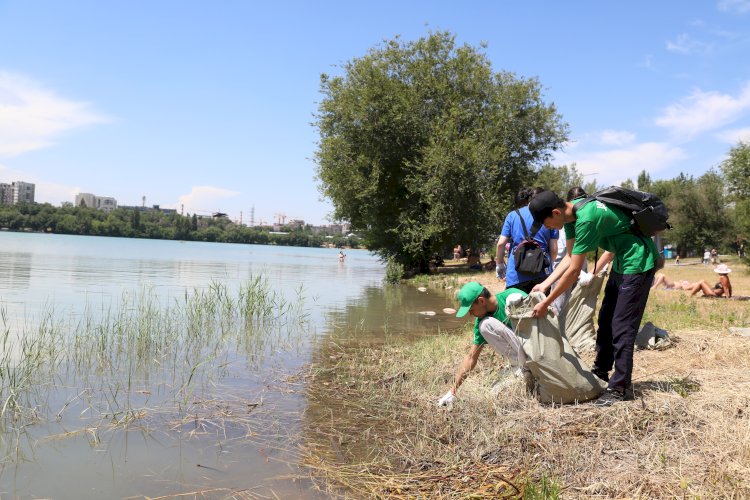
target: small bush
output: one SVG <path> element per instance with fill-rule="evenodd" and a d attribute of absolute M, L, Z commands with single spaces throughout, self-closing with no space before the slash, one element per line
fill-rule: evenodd
<path fill-rule="evenodd" d="M 386 266 L 386 273 L 384 279 L 386 283 L 395 284 L 399 283 L 405 274 L 405 269 L 403 265 L 395 260 L 393 257 L 389 257 Z"/>

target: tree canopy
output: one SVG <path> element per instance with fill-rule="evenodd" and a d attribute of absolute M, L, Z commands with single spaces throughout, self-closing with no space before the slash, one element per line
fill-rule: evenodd
<path fill-rule="evenodd" d="M 750 140 L 739 143 L 729 151 L 727 158 L 722 163 L 721 168 L 725 178 L 730 199 L 734 204 L 733 217 L 737 234 L 736 239 L 741 241 L 750 234 Z"/>
<path fill-rule="evenodd" d="M 502 218 L 512 204 L 514 192 L 534 179 L 534 174 L 567 137 L 567 128 L 553 104 L 544 102 L 540 82 L 533 78 L 522 78 L 508 72 L 495 72 L 483 51 L 468 45 L 458 46 L 452 33 L 436 32 L 412 42 L 392 39 L 343 65 L 343 76 L 321 75 L 322 98 L 315 121 L 321 138 L 316 155 L 321 193 L 333 202 L 334 218 L 346 220 L 363 235 L 366 245 L 384 258 L 392 258 L 410 268 L 425 270 L 432 252 L 443 252 L 459 242 L 470 247 L 485 245 L 497 234 Z"/>

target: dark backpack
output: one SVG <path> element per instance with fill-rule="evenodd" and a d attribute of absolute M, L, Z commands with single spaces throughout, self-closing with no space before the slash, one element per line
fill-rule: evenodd
<path fill-rule="evenodd" d="M 516 248 L 513 252 L 516 272 L 527 274 L 538 274 L 549 264 L 546 253 L 540 244 L 533 239 L 533 235 L 529 235 L 525 222 L 519 211 L 516 210 L 523 228 L 525 239 Z"/>
<path fill-rule="evenodd" d="M 656 196 L 650 193 L 614 186 L 597 191 L 574 205 L 574 212 L 590 201 L 596 200 L 618 208 L 630 217 L 631 228 L 635 232 L 644 236 L 653 236 L 664 230 L 672 227 L 668 222 L 668 211 L 663 202 Z"/>

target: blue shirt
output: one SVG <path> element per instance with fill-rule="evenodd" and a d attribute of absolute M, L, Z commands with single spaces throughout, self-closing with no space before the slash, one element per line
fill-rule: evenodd
<path fill-rule="evenodd" d="M 519 244 L 525 240 L 525 234 L 517 212 L 514 210 L 509 213 L 504 222 L 501 235 L 507 237 L 510 242 L 510 252 L 508 256 L 508 263 L 506 273 L 506 288 L 534 279 L 546 277 L 547 273 L 546 269 L 536 275 L 531 275 L 517 272 L 515 268 L 514 251 Z M 542 247 L 549 257 L 549 246 L 552 239 L 557 240 L 558 236 L 558 231 L 554 229 L 549 229 L 542 227 L 537 233 L 534 238 Z M 531 232 L 531 227 L 534 221 L 528 206 L 518 209 L 526 225 L 527 231 Z"/>

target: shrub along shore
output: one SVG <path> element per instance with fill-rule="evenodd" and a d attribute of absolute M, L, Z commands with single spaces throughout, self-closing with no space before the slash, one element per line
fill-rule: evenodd
<path fill-rule="evenodd" d="M 482 354 L 476 369 L 460 389 L 458 401 L 448 410 L 434 405 L 450 384 L 458 363 L 469 347 L 471 326 L 412 341 L 389 337 L 381 343 L 364 345 L 338 338 L 327 343 L 302 376 L 308 380 L 307 397 L 329 406 L 329 412 L 306 415 L 305 459 L 319 485 L 331 491 L 360 496 L 501 498 L 610 497 L 650 498 L 679 496 L 740 498 L 750 495 L 750 338 L 729 332 L 729 327 L 747 327 L 750 317 L 748 302 L 687 296 L 684 291 L 652 290 L 644 319 L 670 332 L 674 347 L 662 351 L 636 351 L 634 378 L 635 400 L 600 410 L 589 404 L 558 406 L 543 405 L 526 395 L 519 382 L 493 391 L 492 386 L 501 376 L 506 362 L 487 348 Z M 505 287 L 491 272 L 473 274 L 433 275 L 416 281 L 437 288 L 458 287 L 465 281 L 477 280 L 497 292 Z M 663 271 L 670 279 L 716 281 L 712 265 L 668 265 Z M 745 265 L 729 259 L 734 295 L 750 295 L 750 276 Z M 590 364 L 594 353 L 581 353 Z"/>

